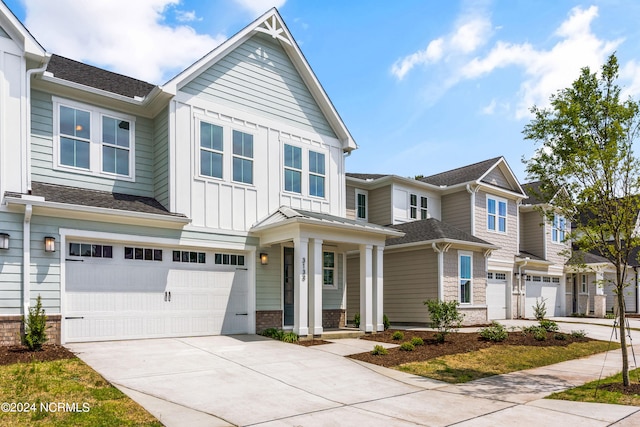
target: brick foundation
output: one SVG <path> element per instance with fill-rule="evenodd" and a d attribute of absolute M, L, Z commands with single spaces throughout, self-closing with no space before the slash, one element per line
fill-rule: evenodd
<path fill-rule="evenodd" d="M 0 316 L 0 345 L 5 346 L 17 345 L 21 344 L 21 340 L 23 329 L 22 316 L 18 315 L 7 315 L 3 316 Z M 60 331 L 61 319 L 61 315 L 49 315 L 47 318 L 47 328 L 46 332 L 47 336 L 47 343 L 60 344 L 61 340 L 61 335 Z"/>
<path fill-rule="evenodd" d="M 345 326 L 346 318 L 346 314 L 344 309 L 333 309 L 329 310 L 323 310 L 322 317 L 322 324 L 323 328 L 330 329 L 334 329 L 341 328 Z"/>
<path fill-rule="evenodd" d="M 261 311 L 256 311 L 256 333 L 260 333 L 266 329 L 271 328 L 276 328 L 281 329 L 283 322 L 283 314 L 282 310 L 263 310 Z"/>

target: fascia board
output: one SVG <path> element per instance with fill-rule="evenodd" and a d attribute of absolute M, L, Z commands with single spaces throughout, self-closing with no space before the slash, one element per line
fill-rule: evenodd
<path fill-rule="evenodd" d="M 497 250 L 501 248 L 495 245 L 489 244 L 485 244 L 473 242 L 463 241 L 452 239 L 433 239 L 423 241 L 406 243 L 402 244 L 386 246 L 384 251 L 392 251 L 395 249 L 399 249 L 416 248 L 422 246 L 431 249 L 431 245 L 434 243 L 449 243 L 459 249 L 471 248 L 472 249 L 486 249 Z"/>

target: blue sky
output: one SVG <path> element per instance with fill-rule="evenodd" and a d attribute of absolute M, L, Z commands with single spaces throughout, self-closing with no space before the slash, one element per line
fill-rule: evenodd
<path fill-rule="evenodd" d="M 78 7 L 78 0 L 4 0 L 48 51 L 160 84 L 238 31 L 271 7 L 276 6 L 360 148 L 347 159 L 347 170 L 353 172 L 390 173 L 404 176 L 429 175 L 503 154 L 521 182 L 527 181 L 521 158 L 530 156 L 536 148 L 532 142 L 523 140 L 521 132 L 530 119 L 528 111 L 532 105 L 545 106 L 551 94 L 571 84 L 583 66 L 597 70 L 609 54 L 616 51 L 621 67 L 621 82 L 626 94 L 637 99 L 640 93 L 640 2 L 633 0 L 556 1 L 524 0 L 468 1 L 405 0 L 392 4 L 387 1 L 229 0 L 93 0 Z"/>

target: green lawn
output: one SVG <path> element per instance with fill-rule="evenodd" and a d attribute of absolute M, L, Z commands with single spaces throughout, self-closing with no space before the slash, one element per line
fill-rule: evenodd
<path fill-rule="evenodd" d="M 0 402 L 10 403 L 11 407 L 4 404 L 0 413 L 0 426 L 26 426 L 30 425 L 49 426 L 163 426 L 157 420 L 137 404 L 109 383 L 79 359 L 66 359 L 47 362 L 20 363 L 0 366 Z"/>
<path fill-rule="evenodd" d="M 637 385 L 640 381 L 640 368 L 630 371 L 630 378 L 632 385 L 636 386 L 635 393 L 623 393 L 620 391 L 611 391 L 597 387 L 614 383 L 622 384 L 622 373 L 598 381 L 594 381 L 575 388 L 560 392 L 551 394 L 547 399 L 552 399 L 602 403 L 640 406 L 640 386 Z"/>
<path fill-rule="evenodd" d="M 408 363 L 397 366 L 396 369 L 413 374 L 451 383 L 462 383 L 490 376 L 539 367 L 583 357 L 613 349 L 619 348 L 619 343 L 617 346 L 601 341 L 571 343 L 567 346 L 556 346 L 542 347 L 515 345 L 496 346 L 466 353 L 460 353 L 431 359 L 421 362 Z"/>

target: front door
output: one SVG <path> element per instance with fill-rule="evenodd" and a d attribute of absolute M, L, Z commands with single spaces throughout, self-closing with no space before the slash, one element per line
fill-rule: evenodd
<path fill-rule="evenodd" d="M 578 289 L 577 278 L 577 274 L 573 274 L 572 277 L 572 313 L 578 313 Z"/>
<path fill-rule="evenodd" d="M 284 317 L 283 321 L 284 326 L 294 326 L 294 248 L 284 247 L 284 257 L 283 274 L 284 278 L 283 289 L 283 305 Z"/>

